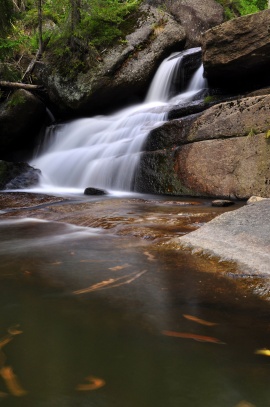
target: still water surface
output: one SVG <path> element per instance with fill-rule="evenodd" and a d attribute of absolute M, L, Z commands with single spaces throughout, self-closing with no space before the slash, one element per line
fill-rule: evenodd
<path fill-rule="evenodd" d="M 255 354 L 256 350 L 270 347 L 270 305 L 244 289 L 237 280 L 226 278 L 224 266 L 168 246 L 129 236 L 118 236 L 108 231 L 31 218 L 18 219 L 0 220 L 0 303 L 1 317 L 0 321 L 1 345 L 0 406 L 55 407 L 185 407 L 266 407 L 270 405 L 270 360 L 267 356 Z"/>

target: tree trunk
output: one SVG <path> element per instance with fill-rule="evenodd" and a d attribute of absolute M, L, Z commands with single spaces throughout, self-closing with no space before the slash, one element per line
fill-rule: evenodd
<path fill-rule="evenodd" d="M 42 0 L 38 0 L 38 22 L 39 40 L 39 54 L 42 55 L 43 51 L 43 47 L 42 30 L 42 19 L 43 21 L 42 12 Z"/>
<path fill-rule="evenodd" d="M 81 20 L 81 0 L 70 0 L 71 10 L 71 48 L 75 46 L 74 41 L 74 37 L 76 28 L 80 22 Z"/>

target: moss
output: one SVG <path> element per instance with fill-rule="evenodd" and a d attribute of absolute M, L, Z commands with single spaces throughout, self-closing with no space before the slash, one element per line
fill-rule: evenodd
<path fill-rule="evenodd" d="M 25 96 L 18 91 L 14 93 L 13 93 L 10 99 L 9 99 L 7 103 L 7 107 L 10 108 L 16 107 L 22 105 L 26 102 L 26 100 Z"/>

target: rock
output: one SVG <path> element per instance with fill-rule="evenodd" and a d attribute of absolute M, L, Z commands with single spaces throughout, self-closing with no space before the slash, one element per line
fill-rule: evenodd
<path fill-rule="evenodd" d="M 46 107 L 38 98 L 26 90 L 21 89 L 14 92 L 6 102 L 0 105 L 0 126 L 1 130 L 0 137 L 0 159 L 16 159 L 18 155 L 21 159 L 21 155 L 29 155 L 29 151 L 33 150 L 40 130 L 44 124 L 46 117 Z"/>
<path fill-rule="evenodd" d="M 249 97 L 222 103 L 215 105 L 204 111 L 194 123 L 187 138 L 189 142 L 213 139 L 218 138 L 226 138 L 247 136 L 252 137 L 260 133 L 267 132 L 270 127 L 269 119 L 270 111 L 270 95 Z"/>
<path fill-rule="evenodd" d="M 200 115 L 193 115 L 179 119 L 168 121 L 163 125 L 152 130 L 149 134 L 146 141 L 144 148 L 145 151 L 154 151 L 169 148 L 173 150 L 178 146 L 187 143 L 188 138 L 190 131 L 192 125 L 199 116 Z"/>
<path fill-rule="evenodd" d="M 179 246 L 183 248 L 201 250 L 204 254 L 218 257 L 222 260 L 236 262 L 244 274 L 249 274 L 257 276 L 261 273 L 270 276 L 270 250 L 269 252 L 270 240 L 269 228 L 270 220 L 270 200 L 266 200 L 253 205 L 246 205 L 239 209 L 230 211 L 219 216 L 207 223 L 197 230 L 177 239 Z"/>
<path fill-rule="evenodd" d="M 0 190 L 11 189 L 23 189 L 35 186 L 38 184 L 41 173 L 41 171 L 30 166 L 29 164 L 21 162 L 17 163 L 8 162 L 4 161 L 0 161 Z"/>
<path fill-rule="evenodd" d="M 212 202 L 212 206 L 215 207 L 226 207 L 231 206 L 235 204 L 235 202 L 228 200 L 215 200 L 213 201 Z"/>
<path fill-rule="evenodd" d="M 265 198 L 258 196 L 252 196 L 247 200 L 247 204 L 252 204 L 265 200 L 270 198 Z"/>
<path fill-rule="evenodd" d="M 247 199 L 254 194 L 266 197 L 270 197 L 270 145 L 264 134 L 258 134 L 253 137 L 242 137 L 212 140 L 207 140 L 184 145 L 179 147 L 176 154 L 177 165 L 174 167 L 179 177 L 180 182 L 186 187 L 191 189 L 203 196 L 212 196 L 230 198 Z"/>
<path fill-rule="evenodd" d="M 270 93 L 270 87 L 266 87 L 264 88 L 258 89 L 246 95 L 248 97 L 256 96 L 260 96 L 269 95 Z"/>
<path fill-rule="evenodd" d="M 103 190 L 91 187 L 87 187 L 84 191 L 84 195 L 105 195 L 108 193 L 104 190 Z"/>
<path fill-rule="evenodd" d="M 258 87 L 259 84 L 268 83 L 270 56 L 270 44 L 269 27 L 270 9 L 261 12 L 244 16 L 228 21 L 205 32 L 202 38 L 203 61 L 205 74 L 211 86 L 218 86 L 228 89 L 233 87 L 238 88 L 244 87 L 246 89 L 252 86 Z"/>
<path fill-rule="evenodd" d="M 97 55 L 86 63 L 85 69 L 75 77 L 69 78 L 61 73 L 61 67 L 50 66 L 49 59 L 46 64 L 36 64 L 35 72 L 47 89 L 51 100 L 63 112 L 77 114 L 88 114 L 99 113 L 107 109 L 116 109 L 118 105 L 137 101 L 142 99 L 160 62 L 172 52 L 179 51 L 184 48 L 186 35 L 184 29 L 169 14 L 155 8 L 143 5 L 140 10 L 141 16 L 133 33 L 126 37 L 126 44 L 117 45 L 104 51 L 101 55 Z"/>
<path fill-rule="evenodd" d="M 187 42 L 186 46 L 187 48 L 201 45 L 201 39 L 202 33 L 214 26 L 221 24 L 224 20 L 224 11 L 222 6 L 213 0 L 164 0 L 148 0 L 147 3 L 156 6 L 165 6 L 166 10 L 176 18 L 184 28 L 187 34 Z"/>

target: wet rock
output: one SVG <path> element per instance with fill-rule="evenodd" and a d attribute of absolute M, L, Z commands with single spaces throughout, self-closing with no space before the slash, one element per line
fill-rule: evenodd
<path fill-rule="evenodd" d="M 224 207 L 231 206 L 235 204 L 236 203 L 230 200 L 215 200 L 213 201 L 212 202 L 212 206 L 215 207 Z"/>
<path fill-rule="evenodd" d="M 194 122 L 198 117 L 198 115 L 192 115 L 185 118 L 174 120 L 167 122 L 163 125 L 152 130 L 149 134 L 146 141 L 144 148 L 145 151 L 153 151 L 162 149 L 167 148 L 175 149 L 175 147 L 186 143 L 188 138 L 191 127 Z"/>
<path fill-rule="evenodd" d="M 269 27 L 270 9 L 257 13 L 248 15 L 231 20 L 213 28 L 205 32 L 202 38 L 203 60 L 205 75 L 212 86 L 220 86 L 224 88 L 241 87 L 256 86 L 265 82 L 269 83 L 268 79 L 270 58 L 270 46 Z"/>
<path fill-rule="evenodd" d="M 39 183 L 39 179 L 41 174 L 41 171 L 32 167 L 28 164 L 23 162 L 17 163 L 8 162 L 4 161 L 0 161 L 0 189 L 4 190 L 7 189 L 22 189 L 31 187 L 35 186 Z"/>
<path fill-rule="evenodd" d="M 29 150 L 33 150 L 40 130 L 44 124 L 46 119 L 46 107 L 38 98 L 26 90 L 22 89 L 15 91 L 7 101 L 0 105 L 0 126 L 1 130 L 0 137 L 0 159 L 12 160 L 17 158 L 21 159 L 22 155 L 29 154 Z"/>
<path fill-rule="evenodd" d="M 165 149 L 157 151 L 144 153 L 141 158 L 140 164 L 134 182 L 134 190 L 138 192 L 147 193 L 171 195 L 187 195 L 194 196 L 198 195 L 196 191 L 189 188 L 182 183 L 177 174 L 174 168 L 175 166 L 175 148 L 171 149 Z"/>
<path fill-rule="evenodd" d="M 105 195 L 108 193 L 104 190 L 103 190 L 91 187 L 87 187 L 84 191 L 84 195 Z"/>

